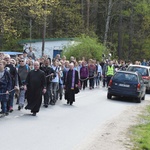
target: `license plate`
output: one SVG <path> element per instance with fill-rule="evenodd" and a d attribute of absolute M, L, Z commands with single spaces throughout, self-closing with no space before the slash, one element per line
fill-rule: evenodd
<path fill-rule="evenodd" d="M 130 87 L 130 85 L 124 84 L 119 84 L 119 86 L 124 87 Z"/>

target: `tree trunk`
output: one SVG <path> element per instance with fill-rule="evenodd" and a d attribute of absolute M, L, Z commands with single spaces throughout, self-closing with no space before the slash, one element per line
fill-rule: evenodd
<path fill-rule="evenodd" d="M 86 27 L 88 32 L 89 30 L 89 20 L 90 14 L 89 16 L 90 6 L 90 0 L 87 0 L 87 22 Z"/>
<path fill-rule="evenodd" d="M 45 13 L 44 19 L 43 32 L 42 45 L 42 57 L 44 55 L 45 43 L 46 27 L 47 17 L 47 16 Z M 47 0 L 46 0 L 45 7 L 45 12 L 47 9 Z"/>
<path fill-rule="evenodd" d="M 106 46 L 108 34 L 109 26 L 110 18 L 112 6 L 112 0 L 109 0 L 108 8 L 107 15 L 106 24 L 105 28 L 104 41 L 104 45 Z"/>
<path fill-rule="evenodd" d="M 121 58 L 122 44 L 122 1 L 120 1 L 120 10 L 119 21 L 118 34 L 118 60 L 122 59 Z"/>
<path fill-rule="evenodd" d="M 133 9 L 131 5 L 131 9 L 130 22 L 129 35 L 129 41 L 128 54 L 128 59 L 130 60 L 131 59 L 132 51 L 132 44 L 133 30 Z"/>

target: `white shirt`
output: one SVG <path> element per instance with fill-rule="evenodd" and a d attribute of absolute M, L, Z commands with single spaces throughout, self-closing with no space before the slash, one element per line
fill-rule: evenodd
<path fill-rule="evenodd" d="M 56 72 L 56 77 L 54 79 L 53 78 L 51 82 L 59 82 L 59 78 L 58 74 L 59 70 L 57 65 L 57 67 L 52 65 L 53 70 Z"/>

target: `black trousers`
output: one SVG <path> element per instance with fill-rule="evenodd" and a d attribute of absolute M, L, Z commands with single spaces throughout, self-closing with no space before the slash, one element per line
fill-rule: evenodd
<path fill-rule="evenodd" d="M 107 76 L 107 87 L 108 87 L 110 80 L 112 76 Z"/>
<path fill-rule="evenodd" d="M 50 94 L 50 86 L 48 84 L 46 88 L 46 93 L 44 95 L 44 104 L 47 105 L 49 104 Z"/>
<path fill-rule="evenodd" d="M 85 89 L 87 82 L 87 77 L 81 77 L 80 84 L 81 82 L 81 90 L 82 88 L 83 86 L 83 89 Z"/>

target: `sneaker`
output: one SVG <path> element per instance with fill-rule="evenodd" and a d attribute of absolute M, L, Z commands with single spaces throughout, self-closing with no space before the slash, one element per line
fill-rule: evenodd
<path fill-rule="evenodd" d="M 55 103 L 54 102 L 50 102 L 50 105 L 55 105 Z"/>
<path fill-rule="evenodd" d="M 48 105 L 46 104 L 42 105 L 46 108 L 48 108 Z"/>
<path fill-rule="evenodd" d="M 0 118 L 7 116 L 6 115 L 6 113 L 2 113 L 1 115 L 0 113 Z"/>
<path fill-rule="evenodd" d="M 13 108 L 11 107 L 9 110 L 10 114 L 11 113 L 13 112 Z"/>
<path fill-rule="evenodd" d="M 21 106 L 18 106 L 18 110 L 21 110 Z"/>
<path fill-rule="evenodd" d="M 8 116 L 9 114 L 9 112 L 6 112 L 5 115 Z"/>

